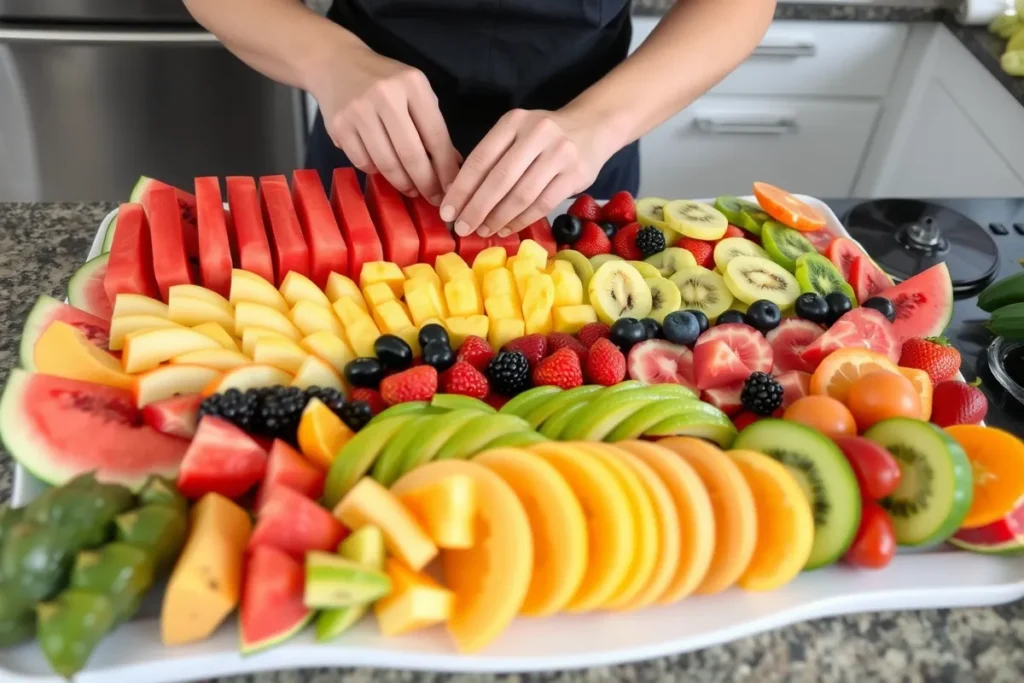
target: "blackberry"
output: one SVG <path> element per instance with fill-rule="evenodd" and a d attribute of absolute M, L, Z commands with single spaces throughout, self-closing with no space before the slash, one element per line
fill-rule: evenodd
<path fill-rule="evenodd" d="M 344 395 L 339 390 L 329 387 L 314 386 L 306 389 L 305 392 L 308 399 L 316 398 L 323 402 L 329 409 L 340 417 L 340 411 L 345 403 Z"/>
<path fill-rule="evenodd" d="M 754 372 L 746 379 L 741 395 L 741 403 L 747 409 L 761 416 L 769 416 L 783 404 L 784 389 L 780 383 L 768 373 L 762 372 Z"/>
<path fill-rule="evenodd" d="M 647 258 L 666 249 L 666 244 L 664 235 L 658 228 L 651 226 L 642 228 L 637 234 L 636 239 L 636 245 L 646 259 Z"/>
<path fill-rule="evenodd" d="M 342 420 L 352 431 L 357 432 L 363 428 L 370 420 L 373 416 L 371 407 L 367 402 L 358 400 L 345 403 L 337 413 Z"/>
<path fill-rule="evenodd" d="M 490 361 L 486 369 L 486 375 L 492 387 L 497 393 L 507 396 L 515 396 L 531 386 L 529 363 L 525 355 L 519 352 L 501 351 Z"/>
<path fill-rule="evenodd" d="M 280 438 L 290 443 L 295 443 L 297 431 L 302 413 L 308 401 L 308 397 L 305 392 L 297 387 L 278 387 L 276 391 L 264 397 L 257 414 L 257 423 L 254 427 L 257 432 L 271 438 Z"/>

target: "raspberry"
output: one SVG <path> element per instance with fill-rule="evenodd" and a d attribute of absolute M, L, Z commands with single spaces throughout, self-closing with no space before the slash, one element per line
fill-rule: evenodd
<path fill-rule="evenodd" d="M 464 395 L 482 399 L 490 393 L 490 386 L 485 376 L 468 362 L 459 361 L 441 375 L 441 386 L 444 393 Z"/>
<path fill-rule="evenodd" d="M 611 386 L 620 382 L 624 379 L 626 371 L 626 358 L 616 345 L 607 339 L 602 338 L 597 340 L 589 350 L 586 362 L 586 375 L 590 382 L 606 386 Z"/>
<path fill-rule="evenodd" d="M 374 389 L 362 388 L 357 387 L 352 390 L 348 401 L 363 401 L 369 405 L 373 416 L 384 410 L 387 406 L 379 391 Z"/>
<path fill-rule="evenodd" d="M 468 362 L 471 365 L 478 370 L 483 371 L 494 356 L 494 351 L 486 340 L 480 337 L 473 335 L 466 337 L 456 356 L 457 360 Z"/>
<path fill-rule="evenodd" d="M 515 339 L 505 344 L 502 350 L 509 351 L 516 351 L 523 354 L 527 359 L 531 368 L 534 368 L 547 355 L 548 347 L 547 338 L 541 334 L 531 334 Z"/>
<path fill-rule="evenodd" d="M 533 371 L 532 376 L 534 386 L 546 385 L 559 387 L 563 389 L 569 389 L 583 385 L 583 377 L 579 357 L 572 349 L 563 348 L 542 361 Z"/>
<path fill-rule="evenodd" d="M 640 231 L 640 225 L 634 222 L 622 227 L 615 235 L 612 241 L 613 252 L 626 260 L 640 260 L 644 258 L 644 255 L 637 244 L 637 236 Z"/>
<path fill-rule="evenodd" d="M 592 347 L 597 340 L 603 338 L 608 338 L 610 335 L 610 329 L 608 325 L 598 322 L 585 324 L 577 334 L 577 338 L 582 345 L 588 349 Z"/>
<path fill-rule="evenodd" d="M 387 377 L 381 383 L 381 395 L 385 403 L 391 405 L 418 400 L 429 401 L 437 391 L 438 381 L 437 371 L 431 366 L 425 365 L 409 369 Z"/>
<path fill-rule="evenodd" d="M 585 363 L 587 353 L 587 349 L 581 342 L 571 335 L 564 333 L 553 332 L 548 335 L 548 349 L 551 354 L 564 348 L 568 348 L 574 351 L 579 358 L 581 365 Z"/>

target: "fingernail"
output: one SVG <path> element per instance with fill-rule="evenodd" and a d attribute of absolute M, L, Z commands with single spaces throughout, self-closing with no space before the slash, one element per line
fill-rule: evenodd
<path fill-rule="evenodd" d="M 485 224 L 482 224 L 477 231 L 480 236 L 485 237 L 490 237 L 493 233 L 489 227 Z"/>
<path fill-rule="evenodd" d="M 461 220 L 455 223 L 455 231 L 458 235 L 462 236 L 466 236 L 471 232 L 470 227 L 466 222 Z"/>
<path fill-rule="evenodd" d="M 499 237 L 505 237 L 511 234 L 511 230 L 510 230 L 506 228 L 502 228 L 498 233 Z"/>
<path fill-rule="evenodd" d="M 450 205 L 446 205 L 440 208 L 440 215 L 441 219 L 447 222 L 452 222 L 455 218 L 455 209 Z"/>
<path fill-rule="evenodd" d="M 436 206 L 440 205 L 441 201 L 443 200 L 443 196 L 438 194 L 434 194 L 436 195 L 431 196 L 429 201 L 430 201 L 432 205 Z"/>
<path fill-rule="evenodd" d="M 419 194 L 417 190 L 413 189 L 408 191 L 407 196 L 411 198 L 415 198 L 419 196 Z"/>

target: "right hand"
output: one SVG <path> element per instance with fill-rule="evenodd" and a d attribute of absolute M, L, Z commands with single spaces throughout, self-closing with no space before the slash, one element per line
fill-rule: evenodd
<path fill-rule="evenodd" d="M 424 74 L 418 70 L 372 52 L 362 44 L 346 49 L 311 78 L 310 92 L 318 102 L 327 131 L 335 145 L 344 152 L 355 168 L 369 174 L 381 173 L 397 190 L 410 197 L 420 195 L 437 206 L 459 171 L 461 158 L 452 143 L 438 105 L 437 98 Z"/>

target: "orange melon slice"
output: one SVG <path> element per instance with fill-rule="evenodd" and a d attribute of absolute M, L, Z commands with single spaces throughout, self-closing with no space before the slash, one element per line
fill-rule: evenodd
<path fill-rule="evenodd" d="M 123 389 L 130 389 L 133 379 L 122 370 L 121 364 L 115 357 L 91 343 L 84 333 L 75 327 L 60 321 L 54 321 L 43 333 L 36 342 L 33 352 L 33 359 L 38 372 L 50 375 L 100 384 Z"/>
<path fill-rule="evenodd" d="M 577 448 L 578 444 L 552 442 L 531 445 L 529 450 L 543 458 L 563 476 L 581 505 L 587 522 L 588 536 L 588 551 L 587 570 L 577 591 L 565 607 L 566 611 L 576 613 L 596 609 L 611 599 L 627 577 L 636 548 L 636 533 L 632 517 L 633 512 L 626 492 L 613 471 L 598 458 Z"/>
<path fill-rule="evenodd" d="M 655 507 L 640 477 L 617 456 L 618 452 L 614 447 L 601 444 L 586 443 L 578 445 L 581 450 L 591 453 L 612 470 L 625 491 L 631 508 L 636 544 L 630 568 L 624 580 L 608 600 L 602 604 L 603 608 L 615 610 L 622 609 L 632 601 L 648 583 L 654 572 L 660 553 L 660 532 Z"/>
<path fill-rule="evenodd" d="M 614 444 L 617 448 L 630 453 L 641 460 L 655 472 L 668 489 L 677 512 L 681 546 L 681 555 L 670 581 L 657 600 L 657 604 L 670 604 L 690 595 L 704 578 L 713 558 L 715 545 L 715 521 L 711 501 L 706 488 L 693 467 L 674 453 L 659 445 L 642 441 L 624 441 Z"/>
<path fill-rule="evenodd" d="M 478 502 L 473 547 L 464 549 L 445 549 L 440 552 L 446 586 L 455 594 L 455 606 L 446 627 L 461 652 L 476 652 L 490 643 L 509 625 L 521 608 L 531 581 L 533 562 L 533 540 L 528 517 L 513 489 L 491 470 L 474 462 L 452 459 L 433 462 L 410 471 L 395 483 L 391 491 L 398 496 L 451 476 L 462 475 L 470 477 L 476 485 Z"/>
<path fill-rule="evenodd" d="M 534 540 L 534 562 L 531 581 L 520 614 L 539 617 L 552 615 L 565 608 L 582 583 L 586 571 L 588 552 L 588 538 L 586 520 L 582 507 L 569 485 L 556 469 L 541 457 L 526 450 L 500 448 L 486 451 L 472 460 L 494 471 L 515 491 L 527 514 Z"/>
<path fill-rule="evenodd" d="M 694 437 L 670 437 L 657 442 L 685 459 L 698 474 L 709 493 L 716 523 L 715 553 L 707 573 L 695 592 L 699 594 L 711 594 L 719 592 L 734 584 L 746 570 L 754 553 L 757 536 L 757 515 L 753 494 L 738 466 L 717 447 Z"/>
<path fill-rule="evenodd" d="M 733 450 L 725 453 L 739 468 L 753 494 L 757 515 L 757 534 L 755 550 L 752 559 L 738 581 L 738 585 L 746 590 L 757 591 L 773 590 L 788 583 L 797 576 L 806 564 L 811 552 L 814 538 L 814 522 L 809 500 L 796 480 L 786 467 L 768 455 L 748 450 Z"/>

